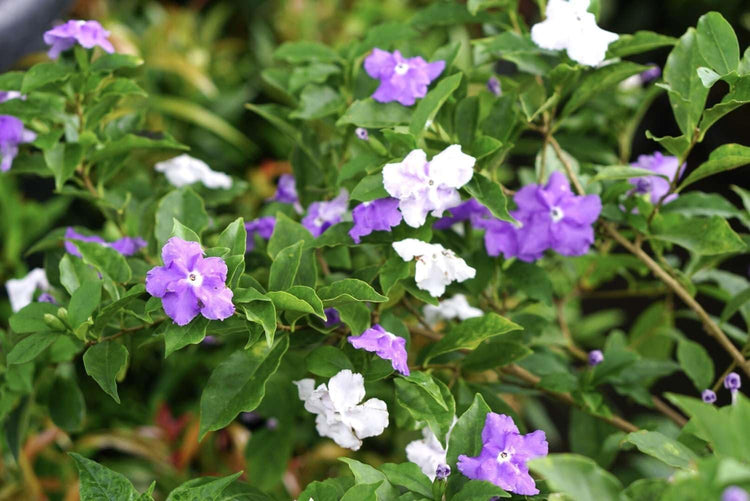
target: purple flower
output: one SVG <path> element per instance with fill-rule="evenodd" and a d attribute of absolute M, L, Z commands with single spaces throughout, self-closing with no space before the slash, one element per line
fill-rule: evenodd
<path fill-rule="evenodd" d="M 18 145 L 22 143 L 28 143 L 36 140 L 36 134 L 29 130 L 25 129 L 23 122 L 14 116 L 8 115 L 0 115 L 0 159 L 0 171 L 4 172 L 10 169 L 14 159 L 18 153 Z"/>
<path fill-rule="evenodd" d="M 216 257 L 203 258 L 203 250 L 199 243 L 185 241 L 178 237 L 171 237 L 161 250 L 164 266 L 152 268 L 146 275 L 146 291 L 153 296 L 162 298 L 162 304 L 167 315 L 178 325 L 186 325 L 199 313 L 210 320 L 222 320 L 233 315 L 235 308 L 232 302 L 233 293 L 225 284 L 227 272 L 227 267 L 223 259 Z"/>
<path fill-rule="evenodd" d="M 334 308 L 324 308 L 324 314 L 326 315 L 326 319 L 324 323 L 325 327 L 329 328 L 340 323 L 341 321 L 340 315 L 338 311 Z"/>
<path fill-rule="evenodd" d="M 540 430 L 521 436 L 511 417 L 502 414 L 488 413 L 481 436 L 483 445 L 480 455 L 476 457 L 468 457 L 462 454 L 458 458 L 458 470 L 469 478 L 488 481 L 508 491 L 524 495 L 535 495 L 539 492 L 532 477 L 528 474 L 527 460 L 547 455 L 548 449 L 545 433 Z"/>
<path fill-rule="evenodd" d="M 40 302 L 42 302 L 54 304 L 58 304 L 54 297 L 51 294 L 47 292 L 43 292 L 43 293 L 39 295 L 38 300 Z"/>
<path fill-rule="evenodd" d="M 445 67 L 445 61 L 439 61 L 428 63 L 421 57 L 403 58 L 400 52 L 396 50 L 392 53 L 377 48 L 364 60 L 364 67 L 369 76 L 380 81 L 380 85 L 372 96 L 375 101 L 384 103 L 396 101 L 405 106 L 412 106 L 417 98 L 422 98 L 426 95 L 429 84 L 441 74 Z"/>
<path fill-rule="evenodd" d="M 391 228 L 399 225 L 402 219 L 402 215 L 398 210 L 399 200 L 392 198 L 384 198 L 362 203 L 355 207 L 352 213 L 354 225 L 348 233 L 358 245 L 362 236 L 368 235 L 374 231 L 391 231 Z"/>
<path fill-rule="evenodd" d="M 301 221 L 302 225 L 316 238 L 322 234 L 329 227 L 341 221 L 341 217 L 346 211 L 348 203 L 348 193 L 346 189 L 341 189 L 340 194 L 335 198 L 329 201 L 319 202 L 313 202 L 308 208 L 307 214 Z"/>
<path fill-rule="evenodd" d="M 0 91 L 0 103 L 10 100 L 15 99 L 20 99 L 24 101 L 26 100 L 26 96 L 17 91 Z"/>
<path fill-rule="evenodd" d="M 721 501 L 750 501 L 750 496 L 747 491 L 737 486 L 729 486 L 722 492 Z"/>
<path fill-rule="evenodd" d="M 246 245 L 246 252 L 251 252 L 254 248 L 255 243 L 254 236 L 256 234 L 265 240 L 270 239 L 275 226 L 275 217 L 271 216 L 265 216 L 245 223 L 245 227 L 247 232 Z"/>
<path fill-rule="evenodd" d="M 500 96 L 502 94 L 501 83 L 495 76 L 491 76 L 487 82 L 487 87 L 490 92 L 496 96 Z"/>
<path fill-rule="evenodd" d="M 651 203 L 655 204 L 664 196 L 669 192 L 670 185 L 671 181 L 677 173 L 678 167 L 678 159 L 673 156 L 664 156 L 659 151 L 651 155 L 640 155 L 637 161 L 630 165 L 652 171 L 658 174 L 667 176 L 667 179 L 659 176 L 647 176 L 632 178 L 628 180 L 636 188 L 629 193 L 644 194 L 650 194 Z M 673 193 L 666 197 L 663 203 L 668 203 L 677 198 L 677 194 Z M 685 168 L 686 164 L 679 168 L 681 176 Z"/>
<path fill-rule="evenodd" d="M 220 342 L 217 337 L 210 335 L 208 335 L 204 337 L 204 338 L 200 343 L 201 345 L 208 346 L 215 346 L 220 344 Z"/>
<path fill-rule="evenodd" d="M 435 476 L 436 480 L 445 480 L 451 473 L 451 469 L 449 465 L 445 464 L 439 464 L 436 469 Z"/>
<path fill-rule="evenodd" d="M 57 59 L 61 52 L 65 51 L 73 47 L 77 43 L 87 49 L 98 46 L 108 53 L 114 52 L 114 48 L 108 39 L 110 32 L 104 29 L 99 22 L 92 20 L 87 21 L 79 20 L 71 20 L 44 33 L 44 42 L 51 47 L 47 55 L 52 59 Z"/>
<path fill-rule="evenodd" d="M 604 356 L 601 350 L 593 350 L 588 353 L 588 364 L 593 367 L 599 364 L 604 361 Z"/>
<path fill-rule="evenodd" d="M 441 230 L 447 229 L 459 222 L 470 220 L 472 225 L 481 227 L 481 221 L 492 217 L 490 211 L 476 200 L 472 198 L 453 208 L 449 209 L 451 216 L 444 217 L 440 219 L 433 224 L 433 228 Z"/>
<path fill-rule="evenodd" d="M 269 200 L 292 204 L 298 202 L 298 195 L 296 189 L 294 176 L 290 174 L 283 174 L 278 178 L 277 190 L 273 197 Z"/>
<path fill-rule="evenodd" d="M 650 64 L 648 69 L 639 74 L 640 79 L 643 84 L 653 81 L 661 76 L 661 71 L 660 67 L 654 64 Z"/>
<path fill-rule="evenodd" d="M 364 331 L 361 335 L 348 337 L 348 341 L 356 348 L 376 353 L 380 357 L 384 359 L 391 360 L 393 368 L 404 375 L 409 375 L 410 373 L 407 362 L 406 339 L 387 332 L 380 324 L 376 324 Z"/>
<path fill-rule="evenodd" d="M 737 391 L 741 386 L 741 379 L 739 375 L 735 372 L 730 372 L 725 378 L 723 383 L 725 388 L 731 391 Z"/>
<path fill-rule="evenodd" d="M 124 256 L 130 256 L 134 254 L 139 250 L 147 245 L 146 241 L 139 237 L 124 237 L 113 242 L 109 243 L 98 236 L 88 236 L 77 233 L 72 227 L 68 227 L 65 234 L 65 248 L 67 252 L 78 257 L 82 257 L 80 252 L 71 240 L 77 240 L 85 242 L 91 242 L 100 244 L 104 246 L 112 248 Z"/>
<path fill-rule="evenodd" d="M 716 393 L 710 389 L 706 389 L 702 392 L 701 397 L 704 403 L 712 404 L 715 403 L 717 399 Z"/>
<path fill-rule="evenodd" d="M 366 128 L 358 127 L 354 130 L 356 135 L 360 140 L 367 141 L 369 138 L 369 134 Z"/>

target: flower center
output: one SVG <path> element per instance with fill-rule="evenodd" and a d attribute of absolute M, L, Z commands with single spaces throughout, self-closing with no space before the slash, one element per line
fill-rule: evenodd
<path fill-rule="evenodd" d="M 324 223 L 323 219 L 320 217 L 318 217 L 314 219 L 314 224 L 317 226 L 322 226 Z"/>
<path fill-rule="evenodd" d="M 430 186 L 433 186 L 435 184 L 434 180 L 430 179 L 428 182 L 429 187 Z"/>
<path fill-rule="evenodd" d="M 558 207 L 552 207 L 550 211 L 550 216 L 553 222 L 556 223 L 563 219 L 564 215 L 563 210 Z"/>
<path fill-rule="evenodd" d="M 395 73 L 399 75 L 403 75 L 407 73 L 408 72 L 410 68 L 408 64 L 404 62 L 401 62 L 396 65 L 394 69 Z"/>
<path fill-rule="evenodd" d="M 501 451 L 497 456 L 496 461 L 501 464 L 510 461 L 512 456 L 509 452 L 505 451 Z"/>
<path fill-rule="evenodd" d="M 190 284 L 194 287 L 200 287 L 202 284 L 203 280 L 203 276 L 199 273 L 195 271 L 193 271 L 189 273 L 187 278 Z"/>

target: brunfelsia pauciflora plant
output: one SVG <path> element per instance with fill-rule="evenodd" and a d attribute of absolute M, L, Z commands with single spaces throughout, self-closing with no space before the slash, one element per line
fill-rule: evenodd
<path fill-rule="evenodd" d="M 747 332 L 732 321 L 750 322 L 748 279 L 724 269 L 726 261 L 747 256 L 750 192 L 733 186 L 744 206 L 740 208 L 719 195 L 684 189 L 706 177 L 750 163 L 750 148 L 732 143 L 718 147 L 702 165 L 691 165 L 690 152 L 717 120 L 750 100 L 750 52 L 742 56 L 731 25 L 717 13 L 706 14 L 678 40 L 650 32 L 619 36 L 600 29 L 586 1 L 550 0 L 544 20 L 528 28 L 512 7 L 485 9 L 495 2 L 435 3 L 407 22 L 374 26 L 366 39 L 338 50 L 312 42 L 283 43 L 273 55 L 282 66 L 266 69 L 262 77 L 280 104 L 248 104 L 288 140 L 292 173 L 279 178 L 277 192 L 254 214 L 237 214 L 232 203 L 248 186 L 179 151 L 188 147 L 146 127 L 139 108 L 145 95 L 133 78 L 138 58 L 115 53 L 98 23 L 71 22 L 49 33 L 52 61 L 0 76 L 0 148 L 5 176 L 53 176 L 58 196 L 86 199 L 107 220 L 103 231 L 63 226 L 28 249 L 45 254 L 45 267 L 6 284 L 14 313 L 3 339 L 2 412 L 6 445 L 15 456 L 28 429 L 40 423 L 26 418 L 31 408 L 74 436 L 85 427 L 86 403 L 73 370 L 78 363 L 115 402 L 133 360 L 162 346 L 166 358 L 201 349 L 208 335 L 221 357 L 201 391 L 199 436 L 223 429 L 247 411 L 274 420 L 274 426 L 251 437 L 246 451 L 249 486 L 235 480 L 240 474 L 183 484 L 172 495 L 251 495 L 258 499 L 292 495 L 302 499 L 479 499 L 560 492 L 574 499 L 738 499 L 750 485 L 749 402 L 740 392 L 742 378 L 749 374 Z M 310 483 L 302 492 L 285 492 L 279 483 L 293 452 L 330 440 L 341 448 L 341 460 L 354 473 Z M 631 142 L 643 115 L 658 94 L 667 93 L 680 134 L 653 138 L 658 151 L 631 161 Z M 654 301 L 625 333 L 619 311 L 582 316 L 581 300 L 616 280 L 628 284 L 605 295 L 650 297 Z M 74 453 L 84 497 L 105 485 L 132 498 L 139 495 L 126 478 Z M 570 406 L 569 454 L 561 453 L 560 430 L 541 405 L 547 398 Z M 683 371 L 695 386 L 693 395 L 656 395 L 649 390 L 660 378 Z M 627 57 L 671 46 L 664 70 L 629 62 Z M 390 462 L 374 467 L 349 456 L 371 442 Z M 720 317 L 711 316 L 697 300 L 697 291 L 726 302 Z M 725 349 L 732 365 L 718 372 L 705 347 Z M 721 79 L 729 90 L 719 102 L 706 108 L 709 89 Z M 516 64 L 514 75 L 494 75 L 495 62 L 502 59 Z M 647 465 L 610 468 L 619 453 Z M 677 316 L 695 321 L 689 334 L 676 329 Z M 144 150 L 171 150 L 156 158 Z"/>

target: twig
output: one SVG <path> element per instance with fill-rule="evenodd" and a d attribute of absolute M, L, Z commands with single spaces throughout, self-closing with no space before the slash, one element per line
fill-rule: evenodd
<path fill-rule="evenodd" d="M 722 385 L 724 380 L 727 376 L 736 366 L 736 362 L 732 360 L 732 362 L 719 378 L 717 380 L 712 388 L 714 392 L 718 391 Z"/>
<path fill-rule="evenodd" d="M 549 142 L 552 146 L 556 154 L 560 160 L 569 178 L 573 184 L 577 192 L 581 195 L 585 195 L 585 191 L 577 177 L 573 171 L 572 167 L 565 157 L 561 148 L 559 144 L 552 135 L 548 136 Z"/>

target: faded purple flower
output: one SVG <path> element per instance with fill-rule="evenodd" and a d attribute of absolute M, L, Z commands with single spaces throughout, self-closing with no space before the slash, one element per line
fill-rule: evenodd
<path fill-rule="evenodd" d="M 750 501 L 750 496 L 747 491 L 738 486 L 729 486 L 722 492 L 721 501 Z"/>
<path fill-rule="evenodd" d="M 67 252 L 81 258 L 81 254 L 76 245 L 69 240 L 76 240 L 101 244 L 101 245 L 112 248 L 124 256 L 130 256 L 134 254 L 139 250 L 147 245 L 146 241 L 139 237 L 124 237 L 113 242 L 109 243 L 100 237 L 83 235 L 76 232 L 72 227 L 68 227 L 65 234 L 65 248 Z"/>
<path fill-rule="evenodd" d="M 97 46 L 101 47 L 104 51 L 110 53 L 114 52 L 114 48 L 108 39 L 110 32 L 104 29 L 99 22 L 92 20 L 87 21 L 81 20 L 71 20 L 44 33 L 44 42 L 51 47 L 47 55 L 52 59 L 57 59 L 61 52 L 65 51 L 73 47 L 77 43 L 87 49 Z"/>
<path fill-rule="evenodd" d="M 341 189 L 339 195 L 330 201 L 314 202 L 308 207 L 307 215 L 301 221 L 302 225 L 316 238 L 322 234 L 329 227 L 341 221 L 342 215 L 346 212 L 348 203 L 348 193 L 346 189 Z"/>
<path fill-rule="evenodd" d="M 710 389 L 706 389 L 702 392 L 701 397 L 704 403 L 712 404 L 715 403 L 717 399 L 716 393 Z"/>
<path fill-rule="evenodd" d="M 358 127 L 354 130 L 356 135 L 360 140 L 367 141 L 369 138 L 369 134 L 366 128 Z"/>
<path fill-rule="evenodd" d="M 451 216 L 444 217 L 438 220 L 433 224 L 433 228 L 441 230 L 449 228 L 457 223 L 468 220 L 475 226 L 481 227 L 481 221 L 492 217 L 490 211 L 476 200 L 472 198 L 455 207 L 449 209 Z"/>
<path fill-rule="evenodd" d="M 338 311 L 334 308 L 324 308 L 324 314 L 326 315 L 326 319 L 324 323 L 325 327 L 328 328 L 332 327 L 340 323 L 341 321 L 340 315 Z"/>
<path fill-rule="evenodd" d="M 393 368 L 402 374 L 408 376 L 410 373 L 407 362 L 406 339 L 387 332 L 380 324 L 375 324 L 358 336 L 349 336 L 348 341 L 356 348 L 376 353 L 380 357 L 391 361 Z"/>
<path fill-rule="evenodd" d="M 14 99 L 19 99 L 25 101 L 27 97 L 18 91 L 0 91 L 0 103 Z"/>
<path fill-rule="evenodd" d="M 251 252 L 254 248 L 255 244 L 254 235 L 257 235 L 263 239 L 266 240 L 270 239 L 275 226 L 275 217 L 271 216 L 265 216 L 245 223 L 245 227 L 247 232 L 246 245 L 246 252 Z"/>
<path fill-rule="evenodd" d="M 508 491 L 523 495 L 534 495 L 540 492 L 535 486 L 535 482 L 528 472 L 527 461 L 534 458 L 547 455 L 548 449 L 545 433 L 540 430 L 524 435 L 520 434 L 511 417 L 495 413 L 488 413 L 481 436 L 483 445 L 480 455 L 476 457 L 469 457 L 461 454 L 458 458 L 458 469 L 466 476 L 472 479 L 488 481 Z"/>
<path fill-rule="evenodd" d="M 593 350 L 588 353 L 588 364 L 593 367 L 599 364 L 604 361 L 604 356 L 601 350 Z"/>
<path fill-rule="evenodd" d="M 436 469 L 435 473 L 435 477 L 438 481 L 446 479 L 451 473 L 451 469 L 449 465 L 445 464 L 439 464 Z"/>
<path fill-rule="evenodd" d="M 637 161 L 631 164 L 632 166 L 652 171 L 657 174 L 663 175 L 667 177 L 666 179 L 660 176 L 645 176 L 628 179 L 630 183 L 636 187 L 629 193 L 644 194 L 650 194 L 650 199 L 652 204 L 656 204 L 659 200 L 669 192 L 670 184 L 671 181 L 677 173 L 678 167 L 678 159 L 673 156 L 665 156 L 660 152 L 656 152 L 651 155 L 640 155 Z M 673 193 L 666 197 L 663 203 L 668 203 L 677 198 L 677 194 Z M 684 164 L 679 168 L 681 176 L 684 171 L 686 164 Z"/>
<path fill-rule="evenodd" d="M 392 53 L 377 48 L 364 60 L 364 67 L 369 76 L 380 81 L 380 85 L 372 96 L 375 101 L 384 103 L 396 101 L 405 106 L 410 106 L 414 104 L 417 98 L 422 98 L 426 95 L 429 84 L 441 74 L 445 67 L 445 61 L 439 61 L 428 63 L 421 57 L 404 58 L 397 49 Z"/>
<path fill-rule="evenodd" d="M 391 231 L 391 228 L 399 225 L 402 219 L 402 216 L 398 209 L 399 201 L 393 198 L 384 198 L 361 203 L 353 209 L 352 213 L 354 225 L 348 233 L 356 243 L 360 243 L 361 237 L 368 235 L 374 231 Z"/>
<path fill-rule="evenodd" d="M 500 96 L 502 94 L 501 83 L 495 76 L 491 76 L 487 82 L 487 87 L 490 92 L 496 96 Z"/>
<path fill-rule="evenodd" d="M 18 153 L 18 145 L 22 143 L 28 143 L 36 140 L 36 134 L 29 130 L 25 129 L 23 122 L 14 116 L 8 115 L 0 115 L 0 171 L 4 172 L 10 169 L 14 159 Z"/>
<path fill-rule="evenodd" d="M 178 325 L 186 325 L 200 313 L 206 318 L 213 320 L 222 320 L 233 315 L 235 308 L 232 302 L 233 293 L 226 285 L 227 267 L 223 259 L 216 257 L 203 258 L 203 250 L 199 243 L 186 241 L 178 237 L 171 237 L 162 249 L 164 266 L 152 268 L 146 276 L 146 291 L 153 296 L 162 298 L 162 304 L 167 315 Z"/>

